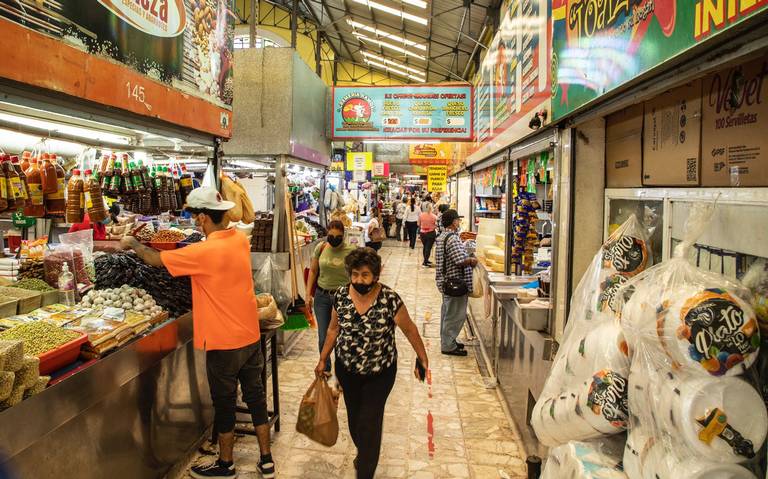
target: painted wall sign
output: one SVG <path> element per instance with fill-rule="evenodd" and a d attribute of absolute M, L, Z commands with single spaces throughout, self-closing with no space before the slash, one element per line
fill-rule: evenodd
<path fill-rule="evenodd" d="M 745 19 L 767 9 L 768 0 L 608 0 L 601 2 L 586 0 L 552 0 L 553 14 L 553 115 L 558 119 L 668 60 Z"/>
<path fill-rule="evenodd" d="M 101 4 L 121 19 L 125 21 L 133 27 L 150 35 L 160 37 L 174 37 L 180 35 L 186 29 L 186 12 L 183 0 L 97 0 Z"/>
<path fill-rule="evenodd" d="M 335 87 L 333 91 L 333 138 L 339 140 L 364 139 L 431 139 L 457 141 L 470 141 L 473 136 L 472 127 L 473 123 L 471 106 L 472 98 L 472 88 L 466 85 L 456 86 L 441 86 Z"/>
<path fill-rule="evenodd" d="M 550 51 L 551 39 L 550 0 L 510 0 L 502 6 L 500 26 L 490 45 L 474 81 L 475 87 L 475 135 L 474 150 L 467 159 L 467 165 L 483 160 L 531 133 L 530 121 L 536 112 L 547 111 L 547 118 L 542 121 L 542 127 L 550 120 L 551 87 L 550 83 L 551 73 Z"/>

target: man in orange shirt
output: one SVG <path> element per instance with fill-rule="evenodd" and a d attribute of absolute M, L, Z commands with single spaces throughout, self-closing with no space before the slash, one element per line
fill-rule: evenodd
<path fill-rule="evenodd" d="M 217 461 L 209 465 L 193 467 L 190 475 L 195 478 L 236 478 L 233 456 L 235 418 L 238 380 L 242 389 L 244 402 L 248 405 L 256 430 L 261 452 L 261 458 L 258 467 L 264 478 L 273 478 L 275 474 L 274 462 L 271 457 L 266 396 L 261 380 L 264 361 L 259 344 L 260 336 L 257 301 L 255 296 L 251 269 L 250 246 L 245 235 L 227 227 L 226 212 L 234 206 L 233 202 L 223 201 L 218 191 L 212 188 L 197 188 L 188 195 L 185 210 L 191 213 L 196 225 L 206 234 L 206 240 L 180 249 L 160 252 L 145 246 L 132 237 L 124 238 L 121 243 L 124 248 L 133 249 L 140 258 L 150 265 L 167 268 L 172 276 L 191 276 L 193 307 L 194 347 L 206 350 L 207 374 L 215 412 L 214 427 L 218 433 L 220 454 Z"/>

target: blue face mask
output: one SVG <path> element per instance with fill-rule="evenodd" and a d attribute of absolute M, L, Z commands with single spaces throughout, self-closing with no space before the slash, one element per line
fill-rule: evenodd
<path fill-rule="evenodd" d="M 108 217 L 106 218 L 100 222 L 100 223 L 104 225 L 108 225 L 112 223 L 112 221 L 110 217 Z"/>

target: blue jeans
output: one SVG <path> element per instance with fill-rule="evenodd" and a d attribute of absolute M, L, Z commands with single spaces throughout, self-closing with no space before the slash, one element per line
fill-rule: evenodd
<path fill-rule="evenodd" d="M 443 294 L 443 300 L 441 308 L 441 350 L 444 352 L 450 352 L 455 350 L 458 346 L 456 340 L 463 327 L 467 317 L 468 295 L 458 297 L 454 297 Z"/>
<path fill-rule="evenodd" d="M 333 305 L 333 299 L 331 295 L 328 291 L 318 287 L 314 297 L 314 307 L 313 307 L 318 329 L 318 341 L 319 351 L 322 352 L 326 339 L 327 333 L 331 320 Z M 326 363 L 326 372 L 331 372 L 331 363 L 330 356 Z"/>

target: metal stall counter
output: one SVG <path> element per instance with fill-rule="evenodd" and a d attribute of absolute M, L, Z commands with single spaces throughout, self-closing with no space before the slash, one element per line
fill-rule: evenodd
<path fill-rule="evenodd" d="M 42 479 L 63 477 L 128 479 L 145 478 L 161 478 L 194 448 L 212 422 L 212 408 L 206 379 L 204 353 L 193 349 L 191 312 L 176 319 L 169 320 L 144 336 L 0 414 L 0 449 L 5 466 L 17 477 Z"/>

